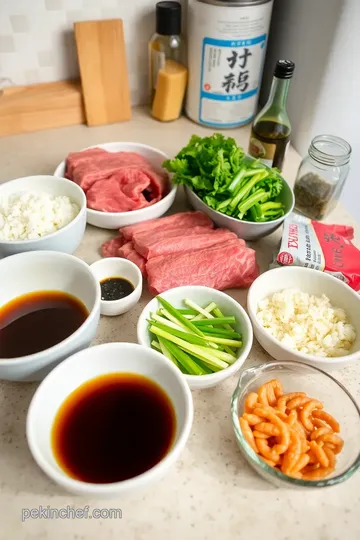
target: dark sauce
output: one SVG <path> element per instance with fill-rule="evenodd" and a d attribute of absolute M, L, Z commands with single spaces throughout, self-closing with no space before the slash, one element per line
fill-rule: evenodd
<path fill-rule="evenodd" d="M 53 451 L 58 464 L 70 477 L 86 482 L 101 484 L 121 481 L 140 475 L 158 463 L 170 449 L 176 432 L 176 419 L 172 403 L 166 393 L 155 383 L 146 377 L 130 373 L 112 373 L 94 378 L 77 388 L 62 404 L 56 415 L 51 434 Z"/>
<path fill-rule="evenodd" d="M 17 297 L 5 305 L 0 310 L 0 358 L 16 358 L 36 353 L 49 348 L 61 342 L 77 330 L 87 318 L 89 313 L 83 303 L 75 297 L 61 291 L 38 291 Z"/>
<path fill-rule="evenodd" d="M 290 140 L 291 132 L 290 128 L 286 125 L 271 121 L 261 121 L 252 127 L 252 136 L 264 143 L 271 145 L 275 145 L 275 151 L 273 159 L 272 167 L 277 167 L 281 172 L 287 147 Z"/>
<path fill-rule="evenodd" d="M 101 288 L 101 299 L 107 301 L 113 301 L 121 299 L 129 295 L 134 291 L 134 287 L 132 283 L 128 280 L 124 278 L 120 277 L 110 277 L 105 279 L 100 282 Z"/>

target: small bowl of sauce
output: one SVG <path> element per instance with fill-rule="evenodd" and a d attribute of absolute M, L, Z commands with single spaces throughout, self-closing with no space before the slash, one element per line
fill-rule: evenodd
<path fill-rule="evenodd" d="M 125 259 L 113 257 L 115 258 L 105 258 L 95 262 L 90 267 L 93 274 L 100 284 L 101 290 L 101 314 L 108 316 L 116 316 L 125 313 L 134 307 L 140 299 L 142 291 L 142 275 L 138 267 L 133 263 Z"/>
<path fill-rule="evenodd" d="M 105 301 L 114 301 L 119 300 L 128 296 L 135 290 L 133 284 L 127 279 L 120 277 L 110 277 L 104 279 L 100 281 L 101 291 L 101 299 Z"/>

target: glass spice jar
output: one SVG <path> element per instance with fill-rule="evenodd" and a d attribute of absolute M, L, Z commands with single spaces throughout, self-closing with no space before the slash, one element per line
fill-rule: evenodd
<path fill-rule="evenodd" d="M 295 201 L 295 209 L 301 213 L 314 220 L 322 220 L 334 209 L 339 199 L 350 169 L 349 164 L 352 149 L 350 145 L 343 139 L 339 137 L 330 135 L 319 135 L 312 140 L 308 150 L 308 154 L 302 161 L 299 167 L 294 187 Z"/>

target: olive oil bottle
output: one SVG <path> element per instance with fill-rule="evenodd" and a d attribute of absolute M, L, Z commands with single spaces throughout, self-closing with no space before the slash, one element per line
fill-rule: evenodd
<path fill-rule="evenodd" d="M 286 109 L 286 104 L 290 83 L 295 69 L 295 65 L 292 61 L 286 60 L 279 60 L 276 65 L 269 97 L 266 104 L 256 117 L 253 123 L 248 152 L 253 158 L 259 158 L 262 162 L 270 167 L 277 167 L 281 172 L 283 165 L 284 158 L 290 140 L 291 130 L 291 124 Z"/>

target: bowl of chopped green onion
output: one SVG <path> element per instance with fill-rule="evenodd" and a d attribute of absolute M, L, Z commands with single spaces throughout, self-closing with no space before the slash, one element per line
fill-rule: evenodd
<path fill-rule="evenodd" d="M 251 349 L 253 340 L 252 326 L 249 318 L 243 307 L 227 294 L 205 286 L 185 286 L 171 289 L 154 298 L 146 305 L 139 318 L 137 326 L 138 343 L 146 347 L 150 347 L 162 353 L 180 369 L 191 388 L 200 389 L 214 386 L 237 372 L 246 360 Z"/>

